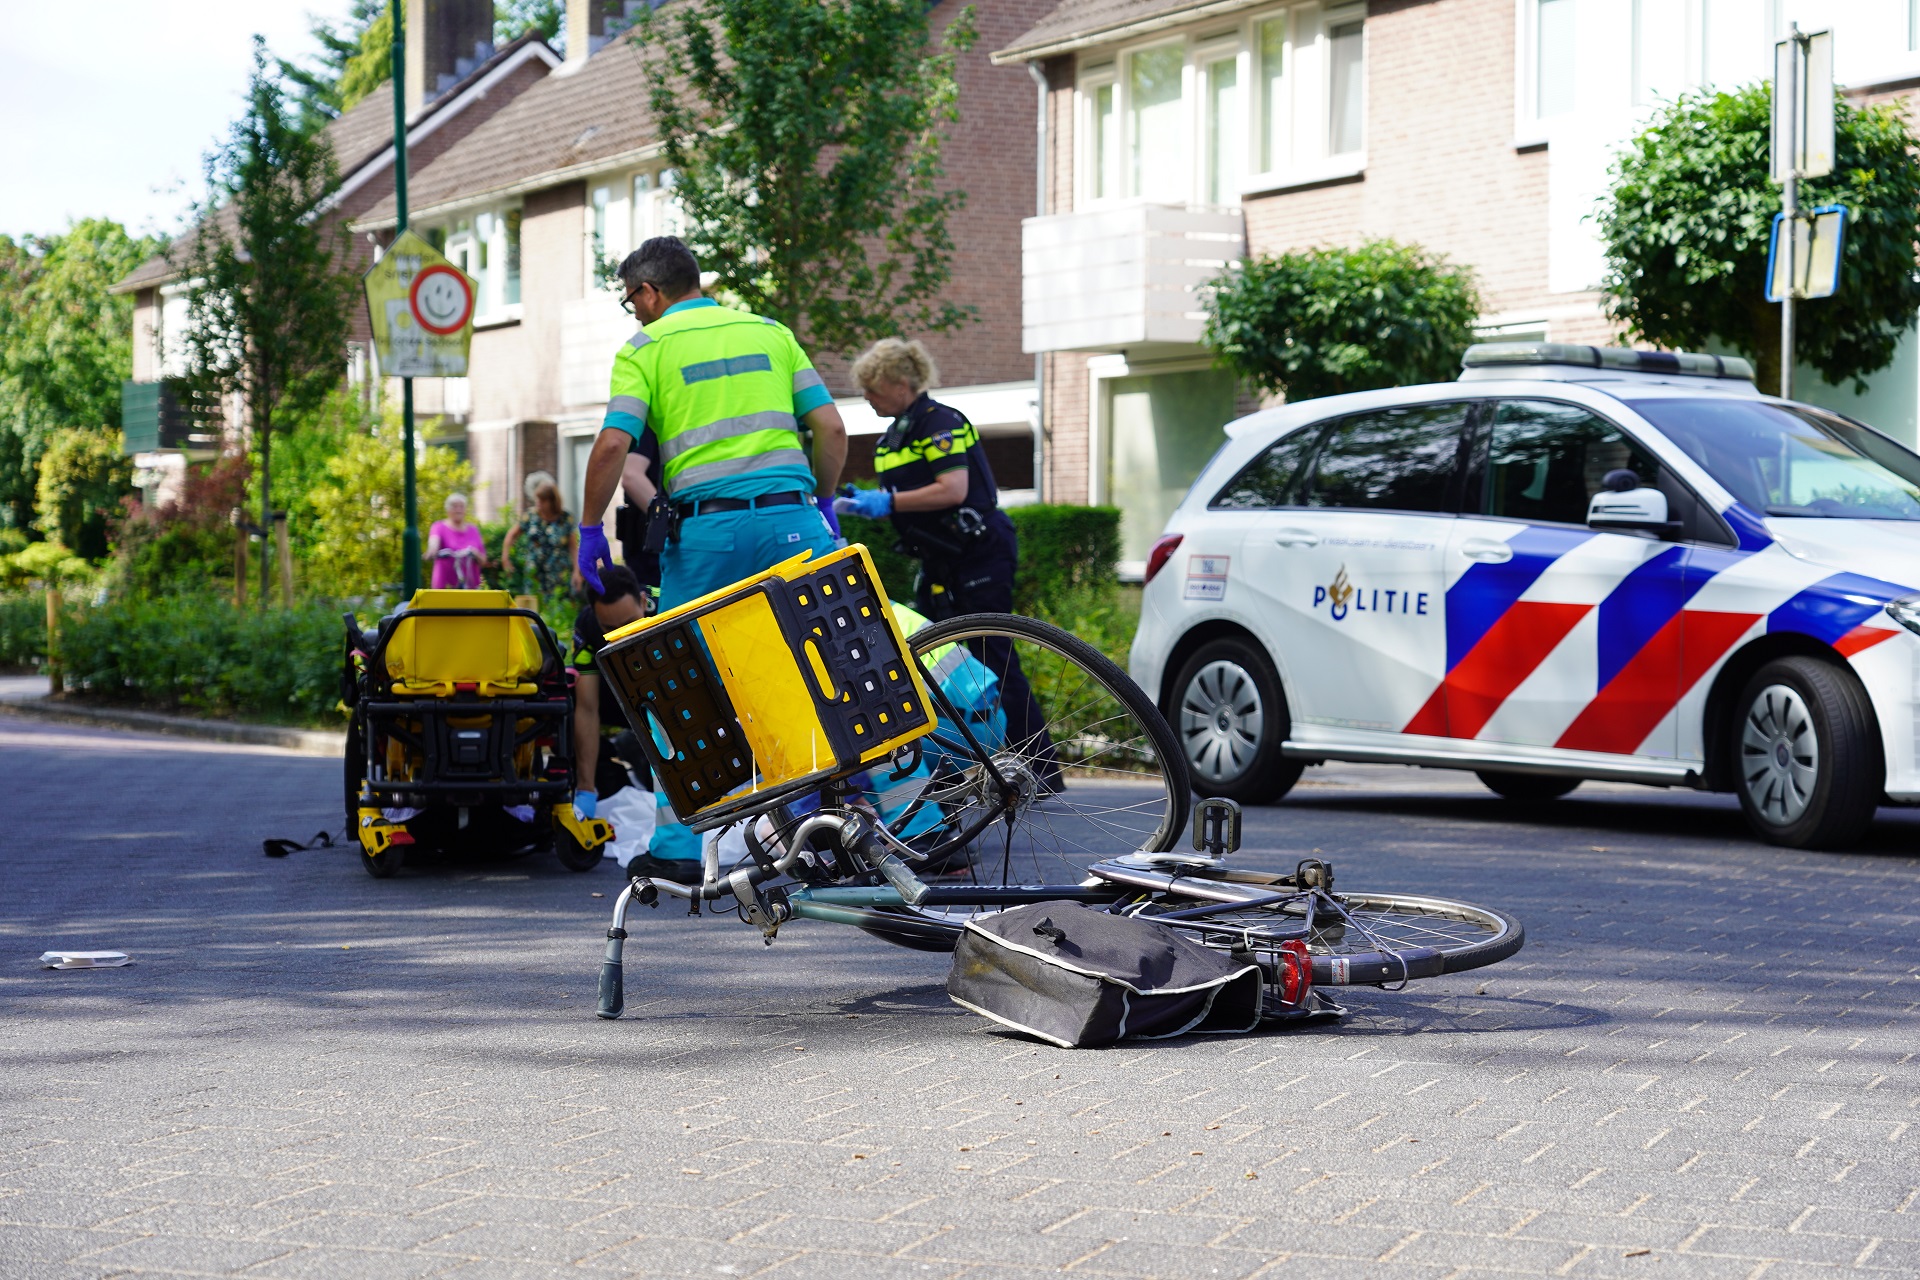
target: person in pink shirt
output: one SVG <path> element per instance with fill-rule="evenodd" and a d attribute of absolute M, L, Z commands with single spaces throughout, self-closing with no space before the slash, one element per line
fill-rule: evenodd
<path fill-rule="evenodd" d="M 468 503 L 464 494 L 450 494 L 445 503 L 446 518 L 432 524 L 424 559 L 432 568 L 431 585 L 434 589 L 479 589 L 482 585 L 482 571 L 486 562 L 484 538 L 479 527 L 467 520 Z"/>

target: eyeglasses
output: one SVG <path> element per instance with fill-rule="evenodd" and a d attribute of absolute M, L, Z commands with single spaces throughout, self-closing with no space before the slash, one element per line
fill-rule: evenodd
<path fill-rule="evenodd" d="M 634 296 L 644 288 L 658 288 L 650 282 L 644 281 L 624 295 L 621 304 L 622 310 L 628 315 L 637 317 L 637 312 L 633 303 Z"/>

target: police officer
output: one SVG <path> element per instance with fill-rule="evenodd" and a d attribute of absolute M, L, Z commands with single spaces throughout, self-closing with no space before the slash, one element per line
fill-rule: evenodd
<path fill-rule="evenodd" d="M 958 410 L 933 400 L 928 391 L 938 373 L 923 343 L 892 338 L 878 341 L 855 361 L 851 373 L 876 414 L 894 419 L 875 447 L 874 469 L 880 488 L 854 490 L 834 503 L 838 512 L 890 518 L 905 550 L 922 562 L 916 589 L 916 609 L 936 622 L 964 613 L 1011 613 L 1017 546 L 1013 523 L 998 506 L 997 487 L 979 432 Z M 1044 719 L 1009 641 L 997 638 L 977 642 L 977 656 L 1000 680 L 1010 739 L 1043 764 L 1042 781 L 1052 790 L 1061 785 Z"/>
<path fill-rule="evenodd" d="M 789 330 L 773 320 L 718 305 L 701 295 L 698 264 L 692 252 L 676 237 L 654 237 L 619 265 L 625 305 L 643 324 L 614 358 L 608 409 L 587 465 L 579 553 L 582 576 L 597 591 L 600 569 L 612 561 L 601 518 L 623 474 L 631 444 L 645 432 L 657 440 L 664 488 L 675 527 L 661 555 L 661 609 L 669 610 L 809 549 L 818 555 L 833 550 L 835 537 L 826 512 L 846 454 L 845 427 L 819 375 Z M 803 421 L 813 437 L 811 467 L 799 433 Z"/>

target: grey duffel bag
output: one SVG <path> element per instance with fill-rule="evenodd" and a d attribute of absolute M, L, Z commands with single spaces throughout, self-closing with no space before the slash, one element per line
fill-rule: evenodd
<path fill-rule="evenodd" d="M 1242 1033 L 1260 1024 L 1262 1006 L 1261 970 L 1188 940 L 1170 927 L 1062 901 L 1036 904 L 978 917 L 967 923 L 956 948 L 948 982 L 949 996 L 958 1004 L 1012 1028 L 1062 1047 L 1097 1047 L 1128 1038 L 1162 1038 L 1188 1033 Z"/>

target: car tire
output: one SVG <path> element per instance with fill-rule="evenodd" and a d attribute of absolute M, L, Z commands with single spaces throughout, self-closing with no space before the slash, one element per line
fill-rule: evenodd
<path fill-rule="evenodd" d="M 1875 717 L 1866 692 L 1852 672 L 1837 663 L 1797 655 L 1765 664 L 1747 683 L 1735 705 L 1728 743 L 1737 797 L 1750 828 L 1768 843 L 1801 849 L 1830 849 L 1856 844 L 1870 827 L 1884 787 L 1884 765 Z"/>
<path fill-rule="evenodd" d="M 1296 784 L 1307 762 L 1285 758 L 1280 750 L 1290 731 L 1290 717 L 1281 683 L 1268 656 L 1256 643 L 1242 637 L 1225 637 L 1205 643 L 1185 661 L 1172 685 L 1168 718 L 1182 747 L 1197 795 L 1227 797 L 1243 804 L 1266 804 L 1278 800 Z"/>
<path fill-rule="evenodd" d="M 1580 778 L 1487 770 L 1476 770 L 1476 775 L 1483 784 L 1503 798 L 1523 802 L 1541 802 L 1560 798 L 1576 789 L 1584 780 Z"/>

